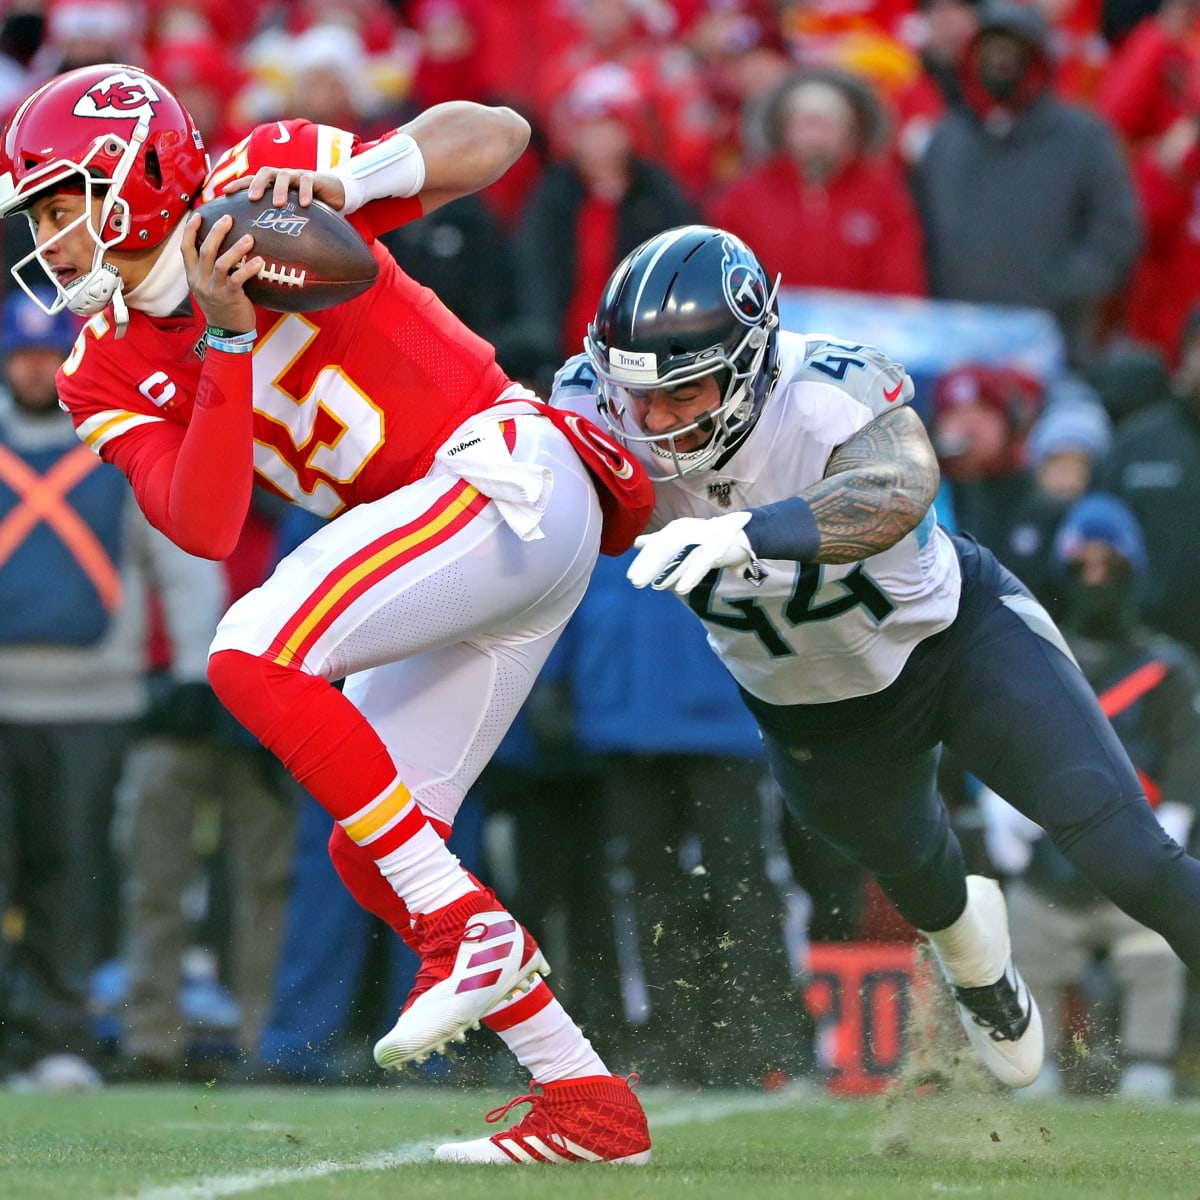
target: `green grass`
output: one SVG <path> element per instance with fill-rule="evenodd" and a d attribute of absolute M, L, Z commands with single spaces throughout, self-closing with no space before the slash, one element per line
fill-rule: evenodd
<path fill-rule="evenodd" d="M 116 1087 L 84 1097 L 0 1094 L 0 1199 L 8 1200 L 205 1200 L 227 1196 L 271 1197 L 277 1200 L 402 1200 L 442 1196 L 454 1200 L 588 1200 L 611 1197 L 705 1200 L 925 1200 L 939 1195 L 1067 1200 L 1200 1200 L 1200 1102 L 1143 1107 L 1109 1100 L 1037 1102 L 982 1095 L 858 1102 L 642 1089 L 656 1139 L 650 1168 L 467 1168 L 433 1164 L 430 1151 L 440 1141 L 483 1134 L 482 1112 L 507 1096 L 423 1085 L 360 1089 L 255 1089 L 220 1087 Z"/>

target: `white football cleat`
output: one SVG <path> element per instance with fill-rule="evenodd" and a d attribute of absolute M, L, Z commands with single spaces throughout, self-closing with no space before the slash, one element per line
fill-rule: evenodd
<path fill-rule="evenodd" d="M 950 930 L 928 936 L 953 991 L 959 1018 L 979 1059 L 1002 1084 L 1014 1089 L 1028 1087 L 1038 1076 L 1044 1060 L 1043 1026 L 1038 1005 L 1012 961 L 1005 897 L 997 881 L 973 874 L 967 877 L 968 908 Z M 968 987 L 960 982 L 968 964 L 977 979 L 988 963 L 1004 963 L 1002 973 L 990 984 Z M 945 934 L 957 931 L 958 943 L 955 948 L 956 963 L 951 964 Z"/>
<path fill-rule="evenodd" d="M 373 1054 L 378 1066 L 396 1071 L 408 1062 L 422 1062 L 435 1052 L 443 1052 L 448 1042 L 464 1040 L 465 1030 L 478 1027 L 481 1017 L 503 999 L 518 990 L 529 990 L 538 974 L 547 975 L 550 970 L 535 941 L 499 903 L 490 889 L 477 889 L 434 914 L 418 916 L 414 925 L 422 965 L 414 986 L 393 1029 L 376 1043 Z"/>
<path fill-rule="evenodd" d="M 976 988 L 954 987 L 958 1015 L 968 1038 L 981 1061 L 1000 1082 L 1013 1089 L 1029 1087 L 1038 1077 L 1044 1061 L 1043 1024 L 1036 1002 L 1010 958 L 1003 976 L 994 984 Z"/>
<path fill-rule="evenodd" d="M 609 1075 L 531 1085 L 531 1092 L 487 1113 L 486 1120 L 492 1124 L 502 1119 L 514 1105 L 529 1103 L 532 1107 L 520 1122 L 490 1137 L 443 1145 L 435 1152 L 436 1161 L 471 1164 L 606 1163 L 643 1166 L 651 1160 L 651 1145 L 645 1114 L 632 1089 L 631 1081 Z"/>

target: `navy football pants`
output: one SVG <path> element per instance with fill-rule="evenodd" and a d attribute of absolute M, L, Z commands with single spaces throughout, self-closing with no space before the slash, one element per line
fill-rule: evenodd
<path fill-rule="evenodd" d="M 871 872 L 904 917 L 922 930 L 940 930 L 960 916 L 966 901 L 964 858 L 935 785 L 939 746 L 949 746 L 964 768 L 1045 829 L 1076 868 L 1133 918 L 1163 934 L 1190 969 L 1200 974 L 1200 862 L 1188 856 L 1158 825 L 1131 764 L 1084 677 L 1063 651 L 1060 635 L 1023 585 L 985 548 L 966 538 L 955 538 L 964 576 L 959 614 L 952 626 L 917 646 L 896 682 L 879 694 L 826 705 L 778 707 L 743 694 L 763 732 L 771 769 L 798 821 Z"/>

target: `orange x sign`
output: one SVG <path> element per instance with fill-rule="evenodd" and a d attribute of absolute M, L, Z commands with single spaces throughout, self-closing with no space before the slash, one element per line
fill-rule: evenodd
<path fill-rule="evenodd" d="M 88 447 L 81 445 L 71 450 L 43 476 L 31 469 L 26 462 L 6 447 L 0 444 L 0 478 L 21 498 L 21 502 L 0 521 L 0 567 L 4 566 L 16 550 L 42 520 L 54 529 L 94 586 L 106 611 L 113 612 L 120 604 L 122 593 L 120 576 L 111 558 L 92 530 L 66 498 L 73 488 L 100 465 L 100 460 Z"/>

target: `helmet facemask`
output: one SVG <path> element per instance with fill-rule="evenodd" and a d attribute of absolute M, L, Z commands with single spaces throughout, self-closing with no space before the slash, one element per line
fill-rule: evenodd
<path fill-rule="evenodd" d="M 64 159 L 50 161 L 24 177 L 17 192 L 0 205 L 0 211 L 9 212 L 19 208 L 27 209 L 41 196 L 59 191 L 83 194 L 83 212 L 42 246 L 37 246 L 13 265 L 11 273 L 26 294 L 51 316 L 65 308 L 79 316 L 92 316 L 113 302 L 119 320 L 125 309 L 120 293 L 122 282 L 118 269 L 105 261 L 106 251 L 126 239 L 131 218 L 129 205 L 120 192 L 143 145 L 149 128 L 144 120 L 140 120 L 128 142 L 111 133 L 97 139 L 90 151 L 80 162 Z M 94 244 L 91 269 L 63 287 L 43 255 L 44 247 L 81 226 L 85 226 Z M 24 269 L 35 260 L 53 286 L 56 294 L 49 305 L 35 292 L 36 285 L 25 278 Z M 98 156 L 119 157 L 109 177 L 89 166 L 93 159 Z M 98 225 L 93 219 L 94 199 L 101 197 Z M 30 216 L 35 242 L 38 231 Z"/>

